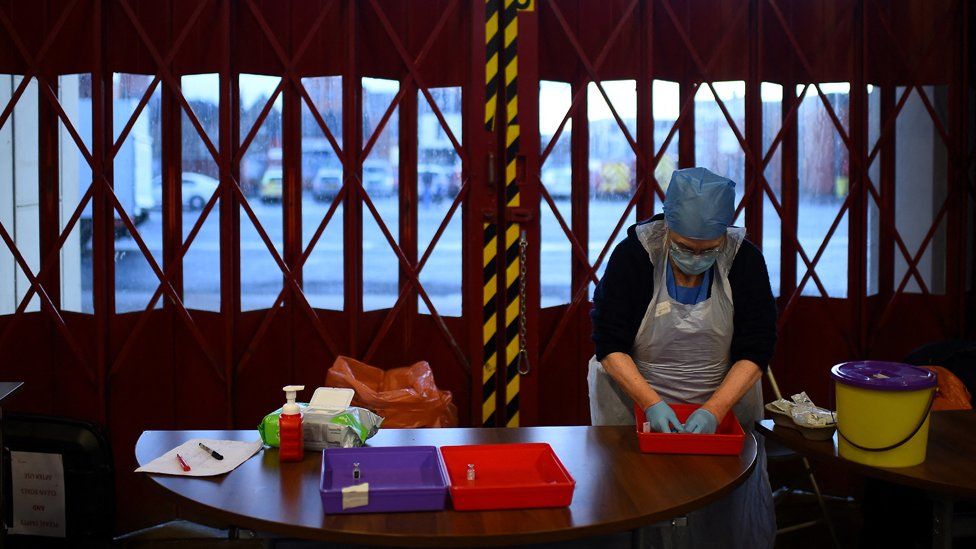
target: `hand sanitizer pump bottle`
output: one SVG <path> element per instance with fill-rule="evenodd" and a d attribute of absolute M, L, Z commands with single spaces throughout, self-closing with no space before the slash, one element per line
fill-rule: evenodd
<path fill-rule="evenodd" d="M 305 386 L 291 385 L 283 388 L 286 394 L 287 403 L 283 407 L 279 419 L 279 433 L 280 439 L 279 458 L 280 462 L 297 462 L 303 460 L 304 452 L 302 418 L 301 410 L 295 401 L 297 392 L 303 390 Z"/>

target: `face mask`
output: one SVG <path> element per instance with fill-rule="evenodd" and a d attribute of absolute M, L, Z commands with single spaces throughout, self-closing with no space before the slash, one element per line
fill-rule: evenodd
<path fill-rule="evenodd" d="M 685 273 L 692 276 L 701 274 L 713 266 L 716 260 L 716 256 L 712 254 L 695 255 L 682 250 L 672 249 L 670 254 L 676 265 Z"/>

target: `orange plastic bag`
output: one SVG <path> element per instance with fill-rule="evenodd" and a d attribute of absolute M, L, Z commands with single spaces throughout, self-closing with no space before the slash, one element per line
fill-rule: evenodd
<path fill-rule="evenodd" d="M 966 387 L 959 378 L 946 368 L 938 366 L 926 366 L 924 367 L 936 373 L 938 382 L 938 393 L 933 401 L 932 408 L 933 411 L 949 410 L 972 410 L 971 397 Z"/>
<path fill-rule="evenodd" d="M 327 373 L 326 386 L 353 389 L 356 393 L 351 405 L 366 408 L 384 417 L 382 428 L 456 427 L 458 423 L 457 411 L 450 392 L 437 389 L 431 368 L 427 362 L 419 362 L 407 367 L 384 370 L 368 365 L 348 357 L 339 356 Z"/>

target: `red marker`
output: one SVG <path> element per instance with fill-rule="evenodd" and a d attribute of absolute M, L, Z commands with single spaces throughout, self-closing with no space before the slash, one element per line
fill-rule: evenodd
<path fill-rule="evenodd" d="M 184 472 L 187 472 L 191 470 L 191 468 L 179 454 L 176 455 L 176 456 Z"/>

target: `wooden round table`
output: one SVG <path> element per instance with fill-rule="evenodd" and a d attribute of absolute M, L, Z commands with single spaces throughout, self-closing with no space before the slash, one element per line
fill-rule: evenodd
<path fill-rule="evenodd" d="M 757 448 L 754 438 L 748 435 L 740 456 L 649 455 L 639 453 L 633 427 L 625 426 L 581 427 L 536 427 L 512 429 L 383 429 L 368 443 L 372 446 L 487 444 L 548 441 L 577 482 L 572 504 L 569 508 L 460 512 L 451 510 L 419 513 L 324 515 L 319 494 L 321 453 L 308 452 L 303 462 L 279 464 L 277 451 L 268 447 L 227 475 L 205 478 L 150 475 L 153 480 L 180 500 L 191 512 L 219 523 L 298 538 L 373 545 L 426 546 L 497 545 L 552 542 L 631 530 L 681 516 L 718 499 L 740 484 L 754 468 Z M 136 459 L 141 466 L 191 438 L 204 438 L 251 441 L 259 438 L 254 430 L 241 431 L 144 431 L 136 445 Z"/>
<path fill-rule="evenodd" d="M 976 411 L 932 411 L 926 457 L 923 463 L 910 467 L 890 468 L 865 465 L 848 460 L 840 456 L 837 443 L 838 435 L 827 441 L 809 441 L 795 430 L 774 425 L 772 420 L 764 420 L 756 423 L 757 433 L 813 460 L 836 464 L 863 475 L 924 490 L 933 502 L 933 547 L 952 548 L 954 528 L 962 532 L 976 530 L 976 521 L 971 517 L 954 518 L 954 502 L 959 499 L 976 500 L 976 477 L 973 473 L 976 451 Z"/>
<path fill-rule="evenodd" d="M 838 464 L 858 473 L 883 480 L 957 498 L 976 499 L 976 476 L 973 472 L 976 457 L 976 411 L 946 411 L 932 413 L 925 461 L 917 466 L 895 468 L 877 467 L 861 464 L 845 459 L 839 455 L 836 432 L 831 440 L 823 441 L 813 441 L 806 439 L 796 430 L 775 426 L 772 420 L 764 420 L 756 424 L 759 433 L 809 458 Z"/>

